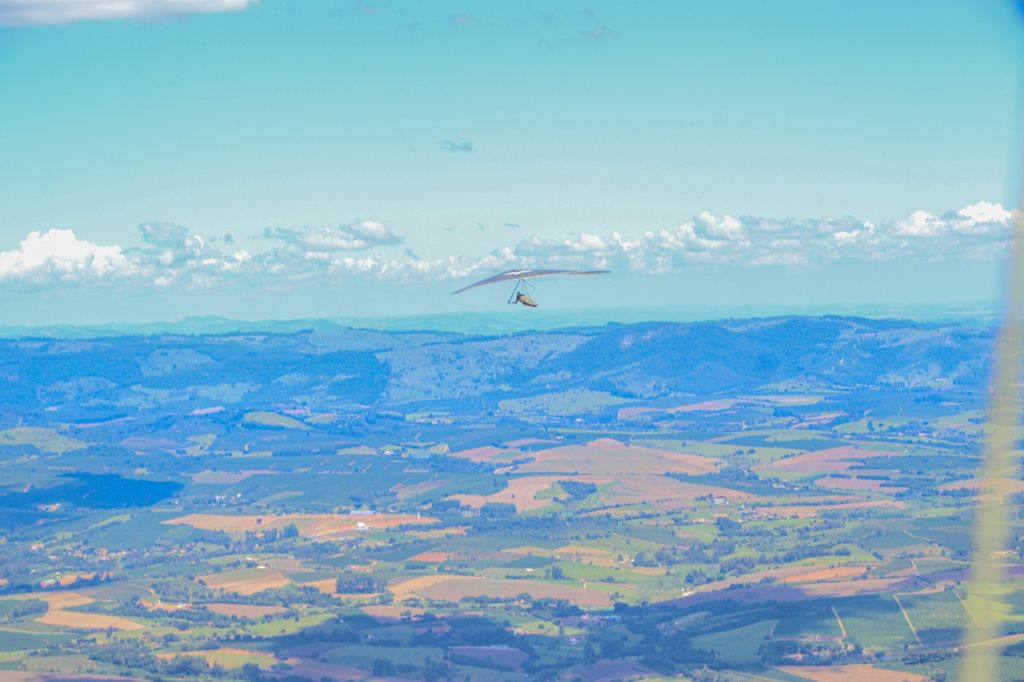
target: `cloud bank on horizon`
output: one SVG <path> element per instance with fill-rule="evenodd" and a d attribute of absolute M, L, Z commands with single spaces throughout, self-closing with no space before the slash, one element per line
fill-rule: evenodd
<path fill-rule="evenodd" d="M 342 281 L 348 278 L 418 282 L 455 279 L 512 268 L 543 267 L 601 268 L 642 273 L 673 273 L 701 264 L 810 267 L 833 263 L 932 261 L 966 258 L 980 260 L 996 258 L 1009 239 L 1017 214 L 996 203 L 982 201 L 938 216 L 922 210 L 880 225 L 850 217 L 805 219 L 718 215 L 705 211 L 677 227 L 631 234 L 576 234 L 560 240 L 534 236 L 485 254 L 458 254 L 431 259 L 417 257 L 411 250 L 391 252 L 406 240 L 376 219 L 335 226 L 263 229 L 256 242 L 266 247 L 255 252 L 234 247 L 232 238 L 206 238 L 174 223 L 145 223 L 139 226 L 141 245 L 99 244 L 62 227 L 28 233 L 15 248 L 0 252 L 0 284 L 24 294 L 47 289 L 123 285 L 198 289 L 214 286 L 255 286 Z"/>
<path fill-rule="evenodd" d="M 132 18 L 157 18 L 196 13 L 207 13 L 242 10 L 258 3 L 258 0 L 0 0 L 0 24 L 15 25 L 48 24 L 61 24 L 84 20 L 108 20 Z"/>

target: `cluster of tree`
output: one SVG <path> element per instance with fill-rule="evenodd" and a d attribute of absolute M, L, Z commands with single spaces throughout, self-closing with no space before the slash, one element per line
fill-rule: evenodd
<path fill-rule="evenodd" d="M 680 564 L 712 564 L 717 563 L 723 558 L 736 552 L 736 544 L 727 540 L 717 540 L 710 543 L 694 541 L 690 544 L 668 546 L 662 547 L 655 551 L 642 550 L 635 555 L 632 560 L 632 565 L 649 567 L 658 566 L 670 566 Z"/>
<path fill-rule="evenodd" d="M 28 616 L 32 616 L 46 613 L 49 607 L 46 601 L 35 599 L 26 599 L 19 602 L 12 608 L 3 613 L 0 621 L 5 621 L 16 620 Z"/>
<path fill-rule="evenodd" d="M 550 580 L 565 580 L 569 579 L 563 569 L 557 566 L 551 566 L 545 570 L 545 577 Z"/>
<path fill-rule="evenodd" d="M 778 664 L 792 662 L 793 657 L 799 656 L 802 663 L 812 665 L 828 665 L 842 661 L 851 657 L 858 658 L 863 655 L 863 650 L 859 644 L 854 644 L 847 648 L 833 641 L 825 642 L 805 642 L 786 640 L 773 641 L 767 649 L 763 658 L 765 662 Z"/>
<path fill-rule="evenodd" d="M 581 500 L 596 492 L 598 488 L 596 484 L 571 480 L 561 480 L 557 482 L 561 487 L 568 494 L 572 500 Z"/>
<path fill-rule="evenodd" d="M 81 640 L 77 643 L 79 655 L 83 653 L 91 660 L 115 666 L 134 672 L 143 672 L 154 678 L 158 678 L 163 675 L 195 679 L 214 677 L 224 677 L 228 672 L 218 664 L 210 666 L 204 658 L 186 655 L 188 653 L 179 654 L 169 659 L 161 659 L 152 654 L 141 641 L 129 640 L 117 640 L 101 643 L 91 640 Z"/>
<path fill-rule="evenodd" d="M 822 543 L 818 544 L 799 544 L 783 553 L 767 556 L 763 556 L 758 559 L 762 563 L 787 563 L 815 557 L 836 555 L 834 556 L 848 556 L 852 553 L 849 548 L 836 546 L 828 543 Z"/>
<path fill-rule="evenodd" d="M 489 502 L 482 505 L 480 509 L 480 515 L 481 519 L 493 520 L 494 519 L 503 519 L 516 516 L 516 508 L 514 504 L 506 503 L 493 503 Z"/>
<path fill-rule="evenodd" d="M 359 574 L 350 574 L 339 576 L 336 580 L 335 586 L 338 593 L 346 594 L 350 593 L 355 594 L 364 594 L 382 592 L 386 590 L 386 583 L 382 580 L 375 578 L 371 575 Z"/>

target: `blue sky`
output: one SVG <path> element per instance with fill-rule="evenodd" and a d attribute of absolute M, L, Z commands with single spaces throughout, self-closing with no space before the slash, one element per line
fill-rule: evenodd
<path fill-rule="evenodd" d="M 150 320 L 211 313 L 249 319 L 495 309 L 504 305 L 505 290 L 446 295 L 472 278 L 521 266 L 609 267 L 615 273 L 602 281 L 544 283 L 541 302 L 551 307 L 609 304 L 710 305 L 935 304 L 995 299 L 1018 173 L 1021 20 L 1011 0 L 624 2 L 248 0 L 134 0 L 114 6 L 102 0 L 0 0 L 0 314 L 6 322 L 31 324 Z"/>

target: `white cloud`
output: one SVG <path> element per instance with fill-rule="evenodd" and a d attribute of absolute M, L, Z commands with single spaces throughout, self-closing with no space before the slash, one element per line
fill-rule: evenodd
<path fill-rule="evenodd" d="M 107 20 L 131 18 L 146 18 L 163 17 L 194 13 L 206 13 L 243 10 L 259 2 L 257 0 L 0 0 L 0 24 L 16 25 L 33 24 L 60 24 L 83 20 Z"/>
<path fill-rule="evenodd" d="M 277 227 L 265 229 L 262 236 L 311 252 L 360 251 L 376 247 L 394 245 L 400 243 L 401 239 L 395 235 L 382 222 L 374 220 L 365 220 L 341 226 L 294 229 Z"/>
<path fill-rule="evenodd" d="M 624 271 L 657 273 L 677 271 L 696 265 L 803 267 L 841 262 L 896 261 L 901 259 L 990 258 L 1006 246 L 1016 214 L 995 203 L 982 202 L 937 216 L 921 210 L 897 220 L 877 224 L 852 218 L 783 219 L 701 213 L 679 226 L 633 233 L 583 233 L 556 240 L 534 236 L 487 253 L 421 258 L 410 250 L 389 249 L 404 240 L 379 221 L 365 220 L 335 227 L 266 229 L 261 235 L 266 248 L 240 249 L 228 241 L 206 240 L 182 226 L 169 223 L 147 223 L 140 226 L 141 244 L 136 246 L 100 245 L 77 237 L 70 229 L 29 233 L 15 250 L 0 252 L 0 279 L 9 289 L 109 282 L 141 286 L 201 288 L 217 286 L 253 287 L 306 282 L 328 284 L 349 277 L 389 280 L 437 280 L 458 279 L 519 267 L 593 267 Z"/>
<path fill-rule="evenodd" d="M 948 224 L 944 221 L 923 210 L 917 210 L 895 224 L 895 233 L 910 237 L 927 237 L 939 235 L 948 230 Z"/>
<path fill-rule="evenodd" d="M 989 223 L 995 223 L 1008 224 L 1012 219 L 1012 213 L 1003 208 L 1000 203 L 993 203 L 983 201 L 965 207 L 956 213 L 963 220 L 972 224 Z"/>
<path fill-rule="evenodd" d="M 45 232 L 36 231 L 29 233 L 15 250 L 0 252 L 0 281 L 18 281 L 34 283 L 56 280 L 70 281 L 91 278 L 113 278 L 125 276 L 132 272 L 133 266 L 119 246 L 100 246 L 92 242 L 78 239 L 72 230 L 62 229 L 52 229 Z"/>

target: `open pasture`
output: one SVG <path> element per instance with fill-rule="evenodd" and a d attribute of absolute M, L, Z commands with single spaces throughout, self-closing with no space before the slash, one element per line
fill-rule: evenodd
<path fill-rule="evenodd" d="M 438 479 L 434 480 L 429 480 L 411 484 L 401 483 L 394 485 L 388 491 L 394 493 L 397 499 L 404 502 L 412 498 L 430 493 L 432 491 L 445 486 L 452 482 L 448 479 Z"/>
<path fill-rule="evenodd" d="M 227 669 L 235 669 L 240 668 L 248 662 L 266 668 L 276 663 L 274 657 L 269 653 L 232 647 L 223 647 L 225 648 L 192 650 L 177 652 L 161 652 L 156 655 L 165 660 L 169 660 L 177 656 L 185 656 L 201 658 L 211 665 L 220 665 Z"/>
<path fill-rule="evenodd" d="M 286 674 L 282 672 L 281 676 L 296 675 L 312 680 L 336 682 L 351 682 L 365 679 L 371 675 L 367 671 L 340 663 L 326 663 L 299 657 L 286 658 L 284 662 L 289 668 Z"/>
<path fill-rule="evenodd" d="M 404 616 L 414 617 L 422 615 L 427 612 L 424 608 L 408 606 L 400 603 L 396 604 L 375 604 L 361 606 L 360 610 L 367 615 L 383 623 L 388 623 L 399 620 Z"/>
<path fill-rule="evenodd" d="M 524 458 L 526 453 L 514 448 L 502 448 L 490 445 L 487 445 L 448 453 L 453 457 L 470 460 L 476 462 L 486 462 L 491 463 L 509 461 Z"/>
<path fill-rule="evenodd" d="M 36 633 L 19 630 L 0 629 L 0 661 L 4 660 L 3 656 L 8 652 L 13 652 L 40 649 L 52 644 L 65 642 L 75 638 L 75 635 L 54 633 Z"/>
<path fill-rule="evenodd" d="M 904 509 L 907 505 L 901 501 L 887 500 L 866 500 L 868 501 L 844 502 L 831 504 L 762 506 L 757 507 L 758 514 L 787 518 L 792 517 L 804 519 L 809 518 L 814 518 L 829 512 L 843 514 L 857 510 L 889 508 L 894 509 Z"/>
<path fill-rule="evenodd" d="M 436 519 L 415 514 L 376 513 L 364 515 L 338 514 L 287 514 L 241 515 L 209 514 L 197 513 L 166 520 L 164 524 L 185 525 L 206 530 L 216 530 L 239 534 L 271 529 L 281 529 L 293 523 L 303 537 L 328 537 L 353 534 L 370 529 L 379 530 L 408 525 L 429 525 L 435 523 Z"/>
<path fill-rule="evenodd" d="M 760 660 L 761 648 L 770 637 L 778 621 L 773 619 L 760 621 L 734 629 L 695 637 L 689 642 L 695 648 L 713 652 L 725 663 L 734 665 L 754 663 Z"/>
<path fill-rule="evenodd" d="M 44 601 L 48 604 L 50 610 L 59 610 L 72 608 L 85 605 L 92 603 L 94 599 L 78 592 L 61 590 L 52 592 L 30 593 L 15 596 L 22 598 L 38 599 Z"/>
<path fill-rule="evenodd" d="M 243 423 L 250 426 L 256 426 L 297 430 L 306 430 L 311 427 L 292 417 L 274 412 L 262 411 L 254 411 L 243 414 Z"/>
<path fill-rule="evenodd" d="M 814 682 L 847 682 L 852 679 L 861 682 L 925 682 L 928 678 L 924 675 L 909 672 L 886 669 L 868 664 L 847 664 L 827 666 L 778 666 L 777 669 L 793 676 Z"/>
<path fill-rule="evenodd" d="M 251 471 L 222 471 L 206 470 L 192 475 L 192 483 L 200 485 L 232 485 L 242 481 L 257 473 L 270 474 L 275 473 L 269 470 Z"/>
<path fill-rule="evenodd" d="M 244 568 L 205 575 L 198 578 L 204 584 L 211 588 L 243 595 L 251 595 L 266 590 L 285 586 L 291 582 L 285 575 L 275 570 L 263 568 Z"/>
<path fill-rule="evenodd" d="M 502 412 L 564 416 L 597 412 L 607 407 L 630 402 L 628 398 L 613 395 L 603 391 L 579 390 L 571 390 L 562 392 L 550 393 L 520 398 L 501 399 L 499 405 Z"/>
<path fill-rule="evenodd" d="M 876 458 L 892 457 L 903 454 L 895 451 L 862 449 L 851 445 L 840 446 L 808 452 L 775 460 L 761 468 L 767 475 L 776 472 L 803 473 L 845 473 L 855 466 L 864 464 L 865 460 Z"/>
<path fill-rule="evenodd" d="M 600 496 L 601 502 L 608 505 L 618 505 L 650 503 L 659 508 L 667 510 L 677 509 L 683 506 L 691 506 L 696 499 L 712 496 L 721 497 L 734 503 L 749 501 L 756 499 L 754 495 L 725 487 L 686 482 L 671 478 L 650 474 L 648 475 L 623 475 L 611 489 Z"/>
<path fill-rule="evenodd" d="M 714 458 L 640 446 L 632 446 L 610 438 L 603 438 L 581 445 L 569 445 L 552 448 L 533 453 L 534 460 L 519 466 L 518 471 L 525 473 L 555 473 L 560 472 L 587 475 L 661 474 L 668 472 L 695 475 L 714 473 L 724 466 L 724 461 Z"/>
<path fill-rule="evenodd" d="M 414 595 L 421 594 L 422 591 L 438 583 L 448 580 L 454 581 L 465 579 L 474 579 L 468 576 L 454 576 L 443 574 L 431 574 L 404 580 L 389 586 L 389 590 L 394 596 L 395 600 L 400 601 Z"/>
<path fill-rule="evenodd" d="M 249 619 L 258 619 L 270 615 L 275 615 L 286 611 L 285 607 L 279 606 L 241 604 L 222 602 L 205 603 L 203 606 L 212 612 L 221 615 Z"/>
<path fill-rule="evenodd" d="M 745 401 L 735 398 L 723 398 L 665 407 L 649 406 L 633 406 L 620 408 L 617 414 L 619 420 L 630 420 L 648 414 L 681 414 L 697 412 L 713 412 L 727 410 Z"/>
<path fill-rule="evenodd" d="M 487 646 L 458 646 L 449 648 L 449 655 L 464 659 L 468 659 L 473 662 L 484 664 L 489 667 L 494 666 L 511 669 L 515 669 L 522 665 L 530 657 L 523 650 L 506 645 L 491 645 Z"/>
<path fill-rule="evenodd" d="M 907 623 L 897 603 L 890 595 L 880 594 L 884 590 L 876 590 L 876 596 L 867 596 L 838 600 L 832 604 L 845 628 L 848 640 L 858 643 L 867 651 L 890 650 L 916 644 L 916 638 Z"/>
<path fill-rule="evenodd" d="M 123 617 L 94 613 L 65 610 L 50 610 L 37 619 L 38 623 L 76 630 L 103 630 L 110 629 L 127 631 L 140 630 L 146 628 L 143 624 Z"/>
<path fill-rule="evenodd" d="M 488 503 L 499 503 L 514 504 L 518 512 L 525 512 L 537 510 L 551 504 L 552 500 L 548 498 L 537 497 L 540 493 L 548 491 L 560 480 L 564 480 L 566 476 L 521 476 L 508 479 L 506 488 L 489 495 L 465 494 L 452 495 L 449 499 L 458 500 L 462 505 L 473 508 L 479 508 Z M 606 485 L 615 480 L 607 477 L 573 477 L 573 480 L 601 485 Z"/>
<path fill-rule="evenodd" d="M 854 579 L 864 575 L 869 567 L 862 565 L 825 567 L 812 565 L 810 566 L 787 566 L 757 571 L 709 583 L 696 588 L 696 592 L 726 590 L 735 585 L 754 585 L 765 581 L 788 585 L 800 585 L 810 590 L 823 592 L 827 594 L 839 595 L 856 588 L 853 583 L 862 582 Z"/>
<path fill-rule="evenodd" d="M 448 552 L 425 551 L 410 557 L 410 561 L 429 563 L 441 563 L 448 560 L 451 556 Z"/>
<path fill-rule="evenodd" d="M 800 589 L 810 597 L 853 597 L 861 595 L 871 595 L 889 592 L 917 584 L 913 579 L 899 578 L 865 578 L 849 580 L 838 580 L 826 582 L 803 583 L 799 585 Z"/>
<path fill-rule="evenodd" d="M 780 612 L 780 619 L 773 633 L 773 641 L 791 640 L 817 642 L 824 641 L 839 641 L 843 636 L 843 631 L 829 600 L 788 604 L 786 608 Z"/>
<path fill-rule="evenodd" d="M 40 451 L 53 454 L 63 454 L 75 450 L 85 448 L 87 444 L 83 441 L 63 435 L 50 428 L 19 426 L 0 431 L 0 446 L 30 446 Z"/>
<path fill-rule="evenodd" d="M 434 600 L 456 602 L 468 598 L 480 598 L 514 599 L 524 593 L 535 599 L 564 599 L 580 607 L 608 607 L 611 603 L 609 593 L 595 589 L 586 589 L 571 583 L 518 579 L 508 580 L 471 576 L 430 575 L 404 582 L 390 589 L 397 600 L 415 595 Z"/>
<path fill-rule="evenodd" d="M 862 492 L 866 491 L 893 494 L 906 491 L 906 487 L 883 485 L 888 483 L 888 479 L 853 477 L 825 476 L 815 480 L 815 485 L 820 488 L 834 490 L 841 490 L 853 492 Z"/>
<path fill-rule="evenodd" d="M 923 645 L 955 645 L 962 640 L 962 629 L 969 624 L 970 618 L 966 608 L 955 593 L 949 590 L 942 590 L 908 594 L 900 594 L 899 599 L 914 626 Z"/>
<path fill-rule="evenodd" d="M 788 575 L 782 576 L 778 579 L 783 583 L 829 582 L 861 576 L 867 572 L 868 566 L 845 566 L 818 568 L 814 567 L 801 568 Z"/>

